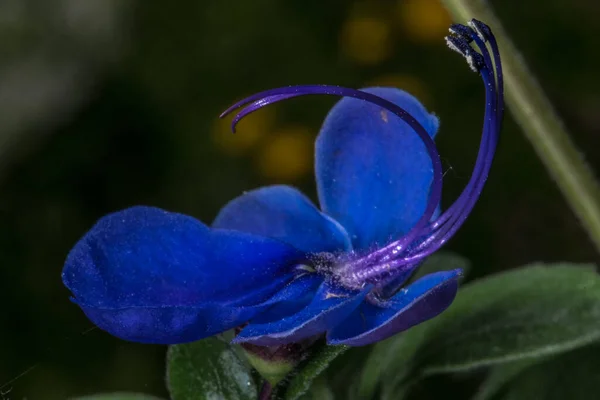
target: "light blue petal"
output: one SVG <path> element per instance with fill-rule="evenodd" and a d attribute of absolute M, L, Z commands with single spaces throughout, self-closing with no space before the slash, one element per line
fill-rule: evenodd
<path fill-rule="evenodd" d="M 371 288 L 369 287 L 360 292 L 347 290 L 324 282 L 319 288 L 311 302 L 305 308 L 294 314 L 269 323 L 256 323 L 250 322 L 232 342 L 237 343 L 248 343 L 263 346 L 274 346 L 298 342 L 305 339 L 321 334 L 341 322 L 361 303 Z"/>
<path fill-rule="evenodd" d="M 349 238 L 343 227 L 338 223 L 318 210 L 307 197 L 294 188 L 282 185 L 261 188 L 248 192 L 230 202 L 222 209 L 213 223 L 213 227 L 237 230 L 280 240 L 308 253 L 333 252 L 349 250 L 351 246 Z"/>
<path fill-rule="evenodd" d="M 461 270 L 454 270 L 442 272 L 432 273 L 416 281 L 393 297 L 383 306 L 376 306 L 365 301 L 344 321 L 328 331 L 327 338 L 328 343 L 333 345 L 342 344 L 353 346 L 361 346 L 371 344 L 385 339 L 418 324 L 437 316 L 451 304 L 456 295 L 458 287 L 458 279 L 461 274 Z"/>
<path fill-rule="evenodd" d="M 344 98 L 336 104 L 327 116 L 316 142 L 316 173 L 321 209 L 342 224 L 350 235 L 354 248 L 365 249 L 383 245 L 398 238 L 412 227 L 424 212 L 433 175 L 432 164 L 424 145 L 417 135 L 406 123 L 390 112 L 370 103 L 352 98 Z M 364 91 L 380 96 L 402 107 L 421 123 L 433 138 L 438 128 L 438 118 L 431 114 L 411 95 L 398 89 L 386 88 L 369 88 Z"/>
<path fill-rule="evenodd" d="M 63 282 L 72 292 L 76 303 L 80 305 L 91 319 L 102 328 L 123 339 L 156 343 L 174 343 L 198 339 L 226 330 L 243 323 L 265 307 L 256 307 L 282 288 L 296 275 L 295 266 L 304 262 L 305 255 L 287 244 L 271 239 L 235 231 L 210 229 L 194 218 L 149 207 L 135 207 L 103 217 L 76 245 L 67 257 L 63 273 Z"/>

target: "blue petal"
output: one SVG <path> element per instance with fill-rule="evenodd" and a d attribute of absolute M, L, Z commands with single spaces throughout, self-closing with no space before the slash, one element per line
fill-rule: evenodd
<path fill-rule="evenodd" d="M 262 311 L 264 307 L 256 306 L 233 307 L 214 304 L 207 304 L 198 306 L 136 307 L 128 307 L 116 309 L 97 308 L 85 305 L 80 305 L 86 316 L 100 328 L 121 339 L 135 342 L 159 344 L 175 344 L 191 342 L 220 333 L 240 325 L 247 321 L 258 312 Z"/>
<path fill-rule="evenodd" d="M 424 212 L 433 175 L 432 164 L 427 154 L 425 146 L 414 131 L 402 120 L 377 106 L 357 99 L 344 98 L 334 106 L 326 118 L 316 143 L 316 173 L 321 209 L 342 224 L 350 235 L 354 248 L 362 249 L 383 245 L 407 232 Z M 411 95 L 398 89 L 386 88 L 369 88 L 364 91 L 380 96 L 402 107 L 421 123 L 430 135 L 435 136 L 439 123 L 437 117 L 431 114 Z"/>
<path fill-rule="evenodd" d="M 313 273 L 298 277 L 263 304 L 273 304 L 269 308 L 252 318 L 251 324 L 261 324 L 273 322 L 296 313 L 300 311 L 310 303 L 315 295 L 316 291 L 323 280 L 322 277 Z"/>
<path fill-rule="evenodd" d="M 462 270 L 449 271 L 433 273 L 418 280 L 406 288 L 402 290 L 388 301 L 385 307 L 376 306 L 365 302 L 351 314 L 348 318 L 328 332 L 327 339 L 329 344 L 343 344 L 353 346 L 361 346 L 380 341 L 436 316 L 446 309 L 452 302 L 455 297 L 458 287 L 458 279 Z"/>
<path fill-rule="evenodd" d="M 174 343 L 198 339 L 226 330 L 243 323 L 265 307 L 257 306 L 285 286 L 295 275 L 295 266 L 304 261 L 304 254 L 290 246 L 278 241 L 235 231 L 210 229 L 192 217 L 148 207 L 134 207 L 102 218 L 76 245 L 68 256 L 63 272 L 63 281 L 74 295 L 74 300 L 98 326 L 119 337 L 129 340 L 158 343 Z"/>
<path fill-rule="evenodd" d="M 249 343 L 262 346 L 273 346 L 297 342 L 310 337 L 321 334 L 342 321 L 361 303 L 371 288 L 367 287 L 361 292 L 347 290 L 324 282 L 320 286 L 310 304 L 297 313 L 269 323 L 256 323 L 250 322 L 232 342 L 237 343 Z"/>
<path fill-rule="evenodd" d="M 213 227 L 232 229 L 281 240 L 307 253 L 332 252 L 350 249 L 350 240 L 344 228 L 338 223 L 322 213 L 299 191 L 289 186 L 278 185 L 258 189 L 246 193 L 228 203 L 221 211 L 213 223 Z"/>

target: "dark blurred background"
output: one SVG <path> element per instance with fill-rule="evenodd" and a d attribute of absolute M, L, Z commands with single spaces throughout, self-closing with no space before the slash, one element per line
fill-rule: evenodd
<path fill-rule="evenodd" d="M 481 82 L 460 57 L 446 48 L 443 39 L 451 19 L 437 0 L 358 1 L 326 0 L 220 0 L 157 2 L 134 0 L 6 0 L 0 1 L 0 383 L 2 399 L 56 399 L 108 390 L 134 390 L 166 396 L 163 375 L 164 347 L 124 343 L 94 328 L 68 299 L 69 294 L 59 281 L 63 261 L 71 246 L 101 215 L 136 204 L 153 205 L 193 215 L 209 223 L 222 205 L 245 190 L 275 182 L 293 184 L 315 198 L 312 165 L 313 142 L 321 121 L 333 101 L 330 97 L 295 100 L 260 111 L 241 123 L 238 135 L 228 135 L 227 122 L 217 120 L 218 113 L 234 101 L 257 90 L 290 84 L 327 83 L 358 87 L 373 85 L 394 85 L 417 95 L 442 120 L 438 142 L 446 169 L 445 200 L 452 200 L 467 181 L 477 152 L 484 103 Z M 448 248 L 473 260 L 472 278 L 535 261 L 596 261 L 596 256 L 588 239 L 514 122 L 508 117 L 490 180 L 473 215 Z M 595 0 L 507 0 L 491 2 L 596 171 L 600 171 L 600 45 L 600 3 Z"/>

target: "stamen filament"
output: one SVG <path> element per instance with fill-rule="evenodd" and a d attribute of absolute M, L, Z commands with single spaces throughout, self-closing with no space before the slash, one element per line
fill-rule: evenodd
<path fill-rule="evenodd" d="M 487 161 L 480 172 L 477 181 L 471 184 L 462 192 L 466 195 L 459 199 L 454 203 L 458 209 L 442 224 L 437 226 L 437 230 L 432 234 L 412 252 L 409 257 L 403 258 L 407 262 L 414 262 L 418 259 L 426 257 L 430 255 L 436 251 L 452 237 L 464 222 L 473 208 L 481 193 L 489 172 L 493 155 L 493 151 L 496 146 L 497 139 L 495 134 L 496 124 L 493 118 L 486 117 L 484 132 L 487 139 L 481 148 L 480 152 L 486 155 Z M 482 70 L 482 76 L 486 85 L 490 85 L 490 73 Z M 486 108 L 493 111 L 496 103 L 495 99 L 488 103 Z M 490 125 L 493 120 L 493 126 Z"/>
<path fill-rule="evenodd" d="M 406 259 L 407 262 L 414 262 L 433 253 L 453 236 L 462 225 L 473 208 L 480 195 L 490 170 L 495 148 L 497 144 L 504 108 L 502 72 L 498 49 L 493 36 L 489 30 L 478 30 L 478 34 L 489 39 L 494 53 L 494 61 L 497 73 L 495 78 L 492 74 L 493 66 L 490 55 L 484 42 L 478 35 L 472 35 L 484 57 L 486 67 L 480 71 L 486 87 L 486 118 L 484 122 L 484 133 L 478 162 L 483 154 L 484 165 L 481 167 L 476 164 L 475 170 L 471 180 L 457 201 L 437 220 L 431 225 L 430 230 L 436 232 L 429 237 L 415 249 L 411 252 L 412 256 Z M 475 180 L 474 179 L 476 170 L 480 170 Z M 483 144 L 484 137 L 488 144 Z M 493 116 L 489 116 L 491 108 Z"/>
<path fill-rule="evenodd" d="M 477 186 L 481 182 L 481 178 L 485 173 L 486 169 L 489 169 L 488 165 L 488 161 L 494 154 L 489 154 L 493 149 L 493 145 L 490 149 L 490 135 L 487 134 L 491 120 L 489 109 L 493 110 L 494 116 L 496 113 L 495 105 L 491 103 L 496 102 L 495 93 L 496 89 L 494 79 L 486 75 L 490 74 L 492 70 L 492 65 L 484 43 L 475 34 L 476 42 L 483 54 L 486 62 L 486 67 L 480 70 L 486 89 L 486 110 L 484 118 L 484 125 L 482 137 L 480 143 L 480 148 L 473 171 L 472 175 L 466 187 L 458 198 L 440 217 L 430 224 L 429 232 L 437 230 L 449 220 L 458 212 L 462 212 L 462 208 Z"/>
<path fill-rule="evenodd" d="M 411 263 L 406 263 L 404 259 L 400 259 L 374 265 L 367 268 L 357 269 L 345 272 L 341 274 L 337 274 L 340 278 L 342 285 L 349 287 L 354 287 L 359 288 L 366 282 L 376 284 L 378 283 L 374 281 L 380 281 L 386 278 L 394 280 L 403 276 L 406 278 L 418 267 L 419 263 L 409 264 Z"/>
<path fill-rule="evenodd" d="M 483 39 L 493 39 L 493 34 L 486 28 L 478 29 L 476 33 L 470 28 L 465 27 L 458 31 L 462 36 L 468 31 L 472 33 L 468 41 L 475 41 L 482 55 L 483 64 L 479 69 L 486 91 L 486 104 L 482 137 L 480 143 L 480 148 L 472 175 L 466 187 L 456 201 L 438 218 L 425 229 L 421 236 L 424 240 L 406 253 L 393 248 L 396 242 L 379 251 L 391 250 L 387 255 L 379 259 L 375 265 L 371 265 L 360 274 L 367 279 L 383 278 L 389 271 L 389 266 L 394 265 L 399 269 L 398 273 L 402 275 L 402 266 L 414 266 L 436 251 L 450 239 L 463 224 L 477 202 L 489 173 L 498 139 L 504 108 L 502 71 L 497 46 L 494 41 L 490 43 L 494 54 L 494 63 Z M 455 39 L 451 44 L 466 57 L 469 53 L 465 46 Z M 497 75 L 493 75 L 495 62 Z M 471 63 L 474 58 L 470 57 Z"/>
<path fill-rule="evenodd" d="M 236 116 L 232 123 L 232 130 L 235 131 L 235 127 L 240 119 L 264 106 L 297 96 L 318 94 L 351 97 L 370 102 L 384 108 L 398 116 L 416 132 L 424 144 L 432 162 L 433 176 L 427 205 L 423 214 L 414 226 L 400 239 L 392 244 L 396 251 L 403 250 L 411 243 L 422 234 L 422 230 L 430 221 L 441 199 L 443 173 L 440 157 L 434 142 L 422 125 L 410 114 L 399 106 L 378 96 L 362 91 L 335 86 L 323 85 L 302 85 L 273 89 L 255 94 L 236 103 L 221 114 L 221 118 L 238 108 L 244 107 Z M 380 251 L 371 253 L 344 266 L 350 268 L 356 265 L 363 267 L 389 251 L 388 246 Z"/>
<path fill-rule="evenodd" d="M 489 142 L 489 138 L 487 125 L 496 113 L 495 79 L 491 78 L 487 81 L 484 77 L 484 84 L 486 88 L 486 104 L 491 105 L 491 113 L 486 105 L 483 133 L 480 143 L 480 149 L 473 172 L 469 182 L 457 200 L 439 217 L 427 227 L 420 237 L 430 235 L 417 248 L 408 250 L 412 253 L 417 252 L 432 244 L 438 237 L 443 236 L 437 248 L 444 244 L 458 229 L 462 224 L 478 198 L 487 177 L 491 164 L 495 143 Z M 468 58 L 471 66 L 478 65 L 474 60 L 474 54 L 468 54 L 474 52 L 467 42 L 475 40 L 482 53 L 484 64 L 478 71 L 483 75 L 494 70 L 490 57 L 484 42 L 471 28 L 460 25 L 455 25 L 450 29 L 462 37 L 450 41 L 454 49 Z M 369 259 L 377 263 L 384 263 L 402 255 L 408 244 L 406 236 L 370 254 Z M 464 37 L 469 31 L 472 36 L 468 38 Z M 452 230 L 452 235 L 446 234 Z M 418 238 L 412 237 L 411 241 Z M 452 227 L 457 224 L 456 228 Z"/>

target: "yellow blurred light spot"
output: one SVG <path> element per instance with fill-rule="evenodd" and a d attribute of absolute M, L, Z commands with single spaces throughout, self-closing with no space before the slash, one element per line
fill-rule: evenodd
<path fill-rule="evenodd" d="M 358 63 L 371 65 L 380 63 L 390 56 L 392 52 L 391 29 L 389 23 L 385 20 L 379 18 L 369 17 L 353 17 L 347 21 L 342 29 L 341 40 L 342 49 L 344 53 Z"/>
<path fill-rule="evenodd" d="M 441 40 L 448 32 L 449 25 L 451 24 L 451 18 L 448 12 L 441 3 L 441 0 L 398 0 L 398 14 L 405 32 L 413 39 L 420 42 L 431 42 L 433 41 L 443 43 Z"/>
<path fill-rule="evenodd" d="M 415 76 L 403 74 L 391 74 L 387 75 L 381 75 L 367 82 L 366 86 L 393 87 L 401 89 L 411 94 L 425 104 L 429 104 L 430 97 L 427 89 L 422 81 Z"/>
<path fill-rule="evenodd" d="M 242 154 L 251 149 L 267 134 L 272 127 L 275 119 L 275 112 L 273 107 L 262 109 L 250 114 L 240 121 L 236 128 L 236 134 L 231 133 L 231 123 L 234 116 L 232 115 L 222 119 L 216 120 L 212 130 L 212 138 L 214 142 L 221 150 L 230 155 L 235 156 Z"/>
<path fill-rule="evenodd" d="M 313 161 L 312 157 L 313 151 L 314 136 L 308 128 L 304 127 L 287 127 L 274 132 L 265 143 L 258 155 L 257 162 L 257 167 L 262 176 L 270 180 L 294 180 L 300 178 L 312 170 Z"/>

